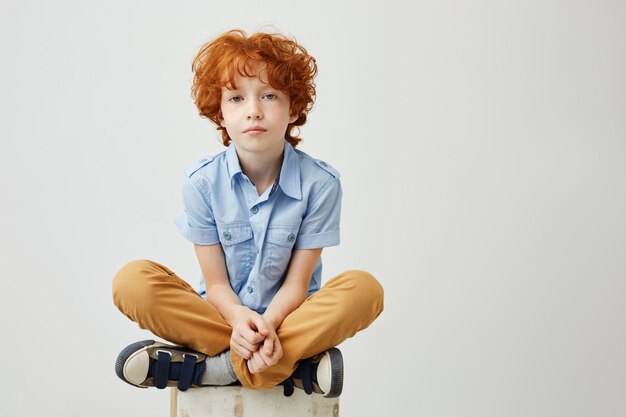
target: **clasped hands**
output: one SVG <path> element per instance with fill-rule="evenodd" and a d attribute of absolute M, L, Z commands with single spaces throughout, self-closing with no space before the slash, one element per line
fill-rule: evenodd
<path fill-rule="evenodd" d="M 274 365 L 281 359 L 283 352 L 281 344 L 277 336 L 276 331 L 272 324 L 262 316 L 249 308 L 242 306 L 233 318 L 230 345 L 231 351 L 234 351 L 241 356 L 247 361 L 247 366 L 251 374 L 258 373 Z"/>

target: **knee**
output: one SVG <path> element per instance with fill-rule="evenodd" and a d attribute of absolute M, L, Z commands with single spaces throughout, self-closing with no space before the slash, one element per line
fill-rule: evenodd
<path fill-rule="evenodd" d="M 379 315 L 384 307 L 384 290 L 382 286 L 379 282 L 373 275 L 366 271 L 360 270 L 350 270 L 345 273 L 349 275 L 358 294 L 358 299 L 371 306 L 375 307 Z"/>
<path fill-rule="evenodd" d="M 126 304 L 128 300 L 151 300 L 147 293 L 150 287 L 147 283 L 147 274 L 153 267 L 153 263 L 148 260 L 142 259 L 140 260 L 134 260 L 127 263 L 115 274 L 112 284 L 112 292 L 114 304 L 121 309 L 123 304 Z"/>

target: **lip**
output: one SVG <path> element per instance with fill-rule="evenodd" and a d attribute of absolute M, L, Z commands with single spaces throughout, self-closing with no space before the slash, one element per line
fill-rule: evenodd
<path fill-rule="evenodd" d="M 264 132 L 267 130 L 259 126 L 252 126 L 245 130 L 244 133 L 255 132 Z"/>

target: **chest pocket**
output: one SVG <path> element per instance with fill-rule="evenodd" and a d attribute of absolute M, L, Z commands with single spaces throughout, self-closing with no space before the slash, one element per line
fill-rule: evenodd
<path fill-rule="evenodd" d="M 272 280 L 280 280 L 285 274 L 291 258 L 292 252 L 297 236 L 299 225 L 292 226 L 269 226 L 267 233 L 267 241 L 265 259 L 265 268 L 266 276 Z"/>
<path fill-rule="evenodd" d="M 225 258 L 230 282 L 233 288 L 237 293 L 246 280 L 253 266 L 255 257 L 253 234 L 251 224 L 244 222 L 238 222 L 236 223 L 223 224 L 217 223 L 220 242 L 224 251 Z"/>

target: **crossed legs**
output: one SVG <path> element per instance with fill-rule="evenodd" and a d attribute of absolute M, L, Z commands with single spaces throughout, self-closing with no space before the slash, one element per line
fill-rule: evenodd
<path fill-rule="evenodd" d="M 283 348 L 283 356 L 277 364 L 258 374 L 250 374 L 244 358 L 231 351 L 231 358 L 235 372 L 243 386 L 259 389 L 269 389 L 279 384 L 292 374 L 299 360 L 310 357 L 337 345 L 371 324 L 383 310 L 383 289 L 373 276 L 364 271 L 352 270 L 342 273 L 329 280 L 319 291 L 311 296 L 284 320 L 277 333 Z M 229 348 L 231 328 L 214 307 L 206 301 L 186 282 L 165 266 L 149 260 L 134 260 L 123 266 L 113 279 L 113 300 L 120 311 L 141 327 L 170 342 L 187 347 L 214 357 Z"/>

